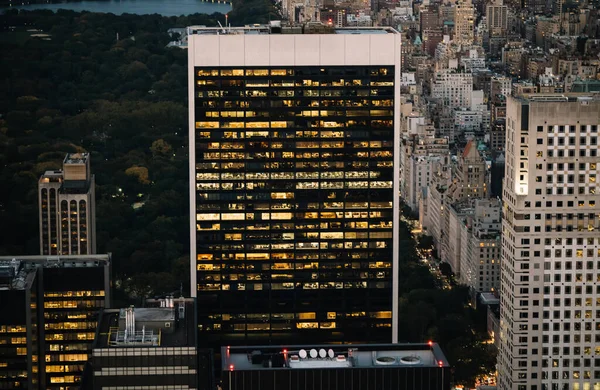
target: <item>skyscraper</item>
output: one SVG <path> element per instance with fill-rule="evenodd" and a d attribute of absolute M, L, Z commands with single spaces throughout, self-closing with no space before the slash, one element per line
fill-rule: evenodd
<path fill-rule="evenodd" d="M 503 196 L 500 341 L 499 366 L 499 389 L 529 390 L 554 389 L 595 389 L 600 387 L 600 287 L 597 282 L 600 278 L 600 204 L 598 182 L 598 128 L 600 124 L 600 101 L 597 96 L 571 95 L 534 95 L 508 98 L 506 125 L 506 163 Z"/>
<path fill-rule="evenodd" d="M 198 297 L 198 329 L 205 338 L 217 343 L 262 343 L 358 341 L 396 341 L 397 305 L 397 240 L 399 152 L 394 154 L 399 132 L 400 34 L 391 28 L 341 29 L 319 26 L 320 34 L 312 34 L 311 27 L 282 27 L 275 21 L 269 26 L 224 29 L 192 28 L 189 35 L 190 166 L 191 292 Z"/>
<path fill-rule="evenodd" d="M 89 153 L 70 153 L 65 156 L 62 170 L 46 171 L 40 179 L 38 187 L 39 199 L 40 255 L 83 255 L 96 253 L 95 230 L 95 181 L 90 169 L 90 158 Z"/>

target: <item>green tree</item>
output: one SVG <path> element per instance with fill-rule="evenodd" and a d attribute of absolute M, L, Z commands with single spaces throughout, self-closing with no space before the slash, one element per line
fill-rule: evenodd
<path fill-rule="evenodd" d="M 151 145 L 150 149 L 153 157 L 170 157 L 172 154 L 172 147 L 163 139 L 159 139 L 155 141 Z"/>

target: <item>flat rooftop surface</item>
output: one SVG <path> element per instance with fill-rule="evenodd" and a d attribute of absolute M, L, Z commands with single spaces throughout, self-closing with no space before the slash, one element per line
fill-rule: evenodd
<path fill-rule="evenodd" d="M 168 308 L 134 308 L 136 322 L 140 322 L 171 321 L 175 321 L 175 311 Z M 125 318 L 126 309 L 120 309 L 119 315 L 121 319 Z"/>
<path fill-rule="evenodd" d="M 330 26 L 315 24 L 317 25 L 308 25 L 303 28 L 302 26 L 287 26 L 275 27 L 277 32 L 273 32 L 272 28 L 267 25 L 258 25 L 242 27 L 229 27 L 225 28 L 217 27 L 193 26 L 188 27 L 189 34 L 196 35 L 288 35 L 341 34 L 364 34 L 368 35 L 395 34 L 399 32 L 393 28 L 388 26 L 378 27 L 357 27 L 335 28 Z"/>
<path fill-rule="evenodd" d="M 355 345 L 286 346 L 222 347 L 222 364 L 223 370 L 266 370 L 279 369 L 283 370 L 296 369 L 321 369 L 325 368 L 338 369 L 342 368 L 407 367 L 443 367 L 449 365 L 442 351 L 436 343 L 430 344 L 389 344 Z"/>
<path fill-rule="evenodd" d="M 188 347 L 195 347 L 196 333 L 194 307 L 193 303 L 186 301 L 185 306 L 184 318 L 180 318 L 177 303 L 173 309 L 169 308 L 135 308 L 135 328 L 137 332 L 141 331 L 143 326 L 147 325 L 149 330 L 151 322 L 152 324 L 160 323 L 159 329 L 153 329 L 153 334 L 160 335 L 158 345 L 146 345 L 136 344 L 128 345 L 124 344 L 115 346 L 110 344 L 111 333 L 117 330 L 124 331 L 124 309 L 105 309 L 102 314 L 99 320 L 99 326 L 96 340 L 93 349 L 104 348 L 127 348 Z M 164 326 L 166 322 L 172 323 L 172 327 L 168 329 Z M 119 321 L 121 315 L 123 316 L 121 321 Z"/>

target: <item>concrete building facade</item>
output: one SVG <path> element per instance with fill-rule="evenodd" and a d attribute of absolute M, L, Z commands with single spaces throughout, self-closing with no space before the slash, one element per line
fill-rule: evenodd
<path fill-rule="evenodd" d="M 500 317 L 499 388 L 521 390 L 561 388 L 578 389 L 594 389 L 600 387 L 600 350 L 597 345 L 600 326 L 595 319 L 600 315 L 598 279 L 600 262 L 598 178 L 598 128 L 600 124 L 600 100 L 594 95 L 544 95 L 534 94 L 509 98 L 507 108 L 506 162 L 503 195 L 502 275 Z"/>

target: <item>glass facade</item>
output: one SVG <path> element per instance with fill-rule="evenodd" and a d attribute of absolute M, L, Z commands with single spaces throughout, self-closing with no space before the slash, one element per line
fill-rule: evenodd
<path fill-rule="evenodd" d="M 43 306 L 43 334 L 44 342 L 42 367 L 44 372 L 46 389 L 74 389 L 79 388 L 84 367 L 89 357 L 93 344 L 98 323 L 98 313 L 107 306 L 106 297 L 106 289 L 103 269 L 98 266 L 88 268 L 49 268 L 43 269 L 44 294 L 40 299 Z"/>
<path fill-rule="evenodd" d="M 195 68 L 196 237 L 198 317 L 201 337 L 212 335 L 211 340 L 244 343 L 257 340 L 289 340 L 298 336 L 315 341 L 389 341 L 391 337 L 393 216 L 394 66 L 317 67 Z"/>

